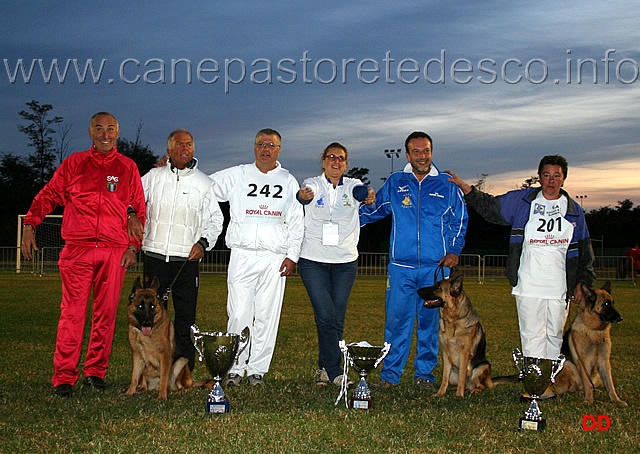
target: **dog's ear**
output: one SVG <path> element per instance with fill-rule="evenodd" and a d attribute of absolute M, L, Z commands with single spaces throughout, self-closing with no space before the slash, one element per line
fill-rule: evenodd
<path fill-rule="evenodd" d="M 129 301 L 132 301 L 134 297 L 136 292 L 142 288 L 142 285 L 140 277 L 138 276 L 135 280 L 133 286 L 132 291 L 129 297 Z"/>
<path fill-rule="evenodd" d="M 156 291 L 157 294 L 158 292 L 158 288 L 159 290 L 160 284 L 158 279 L 155 275 L 154 277 L 149 288 L 150 288 Z"/>
<path fill-rule="evenodd" d="M 586 307 L 593 308 L 594 305 L 597 298 L 596 292 L 587 284 L 583 282 L 580 282 L 580 287 L 582 295 L 580 302 L 580 307 Z"/>
<path fill-rule="evenodd" d="M 606 281 L 602 287 L 601 288 L 601 289 L 606 291 L 607 293 L 612 294 L 611 283 L 611 281 Z"/>
<path fill-rule="evenodd" d="M 450 278 L 451 282 L 450 283 L 450 292 L 453 296 L 457 296 L 461 294 L 463 290 L 463 276 L 460 272 L 455 272 Z"/>

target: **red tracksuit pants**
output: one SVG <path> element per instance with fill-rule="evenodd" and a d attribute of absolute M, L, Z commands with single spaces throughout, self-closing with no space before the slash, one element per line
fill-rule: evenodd
<path fill-rule="evenodd" d="M 93 288 L 93 301 L 90 337 L 83 369 L 84 377 L 93 376 L 102 378 L 106 375 L 113 341 L 117 310 L 126 269 L 120 264 L 127 247 L 90 247 L 71 245 L 66 245 L 60 253 L 59 266 L 62 284 L 62 297 L 54 358 L 54 372 L 52 380 L 53 387 L 63 384 L 75 384 L 79 376 L 78 365 L 82 348 L 86 315 L 90 296 Z"/>

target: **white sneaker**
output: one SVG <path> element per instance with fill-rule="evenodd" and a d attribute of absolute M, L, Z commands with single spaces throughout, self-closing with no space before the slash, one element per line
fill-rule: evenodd
<path fill-rule="evenodd" d="M 328 375 L 325 369 L 323 368 L 316 371 L 316 386 L 325 386 L 330 383 L 330 380 Z"/>
<path fill-rule="evenodd" d="M 346 376 L 344 375 L 340 375 L 335 377 L 333 381 L 332 381 L 334 385 L 338 387 L 342 387 L 343 385 L 343 381 L 344 383 L 346 379 L 346 387 L 348 388 L 354 384 L 354 382 Z"/>

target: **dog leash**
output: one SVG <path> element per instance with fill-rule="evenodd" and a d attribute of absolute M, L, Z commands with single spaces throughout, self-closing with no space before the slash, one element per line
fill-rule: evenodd
<path fill-rule="evenodd" d="M 443 264 L 439 264 L 436 269 L 434 273 L 434 287 L 438 285 L 437 284 L 440 280 L 444 280 L 446 279 L 444 270 L 445 266 Z M 456 267 L 451 267 L 450 270 L 450 275 L 454 274 L 455 268 Z M 438 277 L 439 273 L 442 279 L 438 279 Z"/>
<path fill-rule="evenodd" d="M 189 260 L 185 260 L 179 269 L 170 285 L 169 286 L 166 290 L 162 297 L 163 303 L 164 301 L 165 309 L 168 305 L 168 301 L 172 288 Z"/>

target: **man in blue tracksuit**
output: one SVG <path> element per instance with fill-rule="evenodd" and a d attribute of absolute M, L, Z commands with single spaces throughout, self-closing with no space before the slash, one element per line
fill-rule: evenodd
<path fill-rule="evenodd" d="M 432 141 L 430 136 L 423 132 L 414 132 L 406 138 L 405 147 L 408 163 L 404 170 L 391 175 L 376 195 L 376 203 L 360 208 L 360 224 L 365 225 L 391 215 L 393 220 L 389 248 L 390 259 L 387 278 L 386 303 L 385 341 L 392 345 L 383 363 L 380 382 L 374 386 L 380 389 L 386 389 L 399 384 L 410 351 L 414 326 L 417 318 L 417 351 L 414 364 L 415 368 L 414 381 L 421 390 L 432 390 L 435 379 L 433 371 L 437 364 L 438 350 L 439 308 L 425 308 L 417 292 L 419 288 L 433 285 L 435 273 L 439 264 L 449 268 L 457 266 L 459 256 L 463 248 L 468 219 L 463 194 L 455 185 L 448 181 L 450 175 L 440 172 L 432 162 Z"/>

